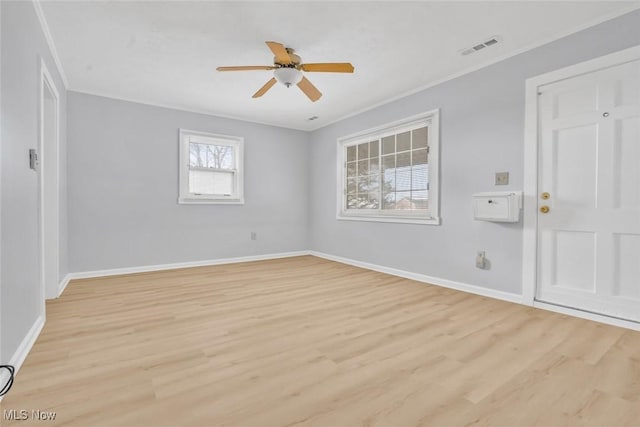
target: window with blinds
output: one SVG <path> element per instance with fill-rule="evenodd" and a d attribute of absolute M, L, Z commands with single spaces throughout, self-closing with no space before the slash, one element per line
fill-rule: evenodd
<path fill-rule="evenodd" d="M 243 203 L 242 168 L 243 142 L 242 138 L 204 133 L 200 132 L 180 130 L 180 203 Z"/>
<path fill-rule="evenodd" d="M 340 195 L 338 217 L 342 219 L 377 220 L 381 221 L 439 223 L 438 212 L 437 181 L 438 112 L 435 111 L 348 137 L 339 139 Z"/>

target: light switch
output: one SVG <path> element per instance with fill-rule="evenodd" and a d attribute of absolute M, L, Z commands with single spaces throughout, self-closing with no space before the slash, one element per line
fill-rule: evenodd
<path fill-rule="evenodd" d="M 38 155 L 35 149 L 29 149 L 29 167 L 34 171 L 38 171 L 39 163 Z"/>
<path fill-rule="evenodd" d="M 495 185 L 508 185 L 509 183 L 509 172 L 496 172 L 495 175 Z"/>

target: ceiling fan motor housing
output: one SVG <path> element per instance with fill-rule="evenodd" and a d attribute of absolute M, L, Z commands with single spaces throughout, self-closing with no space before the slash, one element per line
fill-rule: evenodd
<path fill-rule="evenodd" d="M 301 63 L 301 58 L 296 54 L 294 49 L 292 48 L 285 48 L 288 55 L 290 59 L 290 63 L 288 64 L 282 64 L 278 63 L 276 58 L 274 56 L 274 64 L 275 64 L 286 67 L 298 67 Z"/>

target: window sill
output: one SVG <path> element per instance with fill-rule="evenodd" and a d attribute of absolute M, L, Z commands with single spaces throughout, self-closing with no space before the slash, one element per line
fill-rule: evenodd
<path fill-rule="evenodd" d="M 405 217 L 367 216 L 359 216 L 343 215 L 337 214 L 337 220 L 355 221 L 376 222 L 399 223 L 411 224 L 430 225 L 440 225 L 441 221 L 439 217 L 421 218 L 409 217 L 403 218 Z"/>
<path fill-rule="evenodd" d="M 204 204 L 225 205 L 244 205 L 244 199 L 188 199 L 178 198 L 178 204 Z"/>

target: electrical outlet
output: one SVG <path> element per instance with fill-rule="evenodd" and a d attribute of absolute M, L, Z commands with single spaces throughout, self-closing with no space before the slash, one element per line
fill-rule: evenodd
<path fill-rule="evenodd" d="M 251 232 L 251 240 L 257 240 L 257 233 L 255 232 Z"/>
<path fill-rule="evenodd" d="M 477 252 L 476 261 L 476 267 L 480 269 L 485 269 L 486 261 L 485 252 L 483 251 L 479 251 Z"/>
<path fill-rule="evenodd" d="M 509 183 L 509 172 L 496 172 L 495 175 L 495 185 L 508 185 Z"/>

